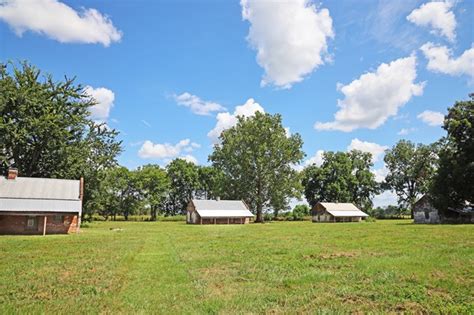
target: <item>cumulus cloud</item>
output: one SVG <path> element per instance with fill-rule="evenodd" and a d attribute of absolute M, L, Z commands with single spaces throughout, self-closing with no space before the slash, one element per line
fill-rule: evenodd
<path fill-rule="evenodd" d="M 375 207 L 385 207 L 391 205 L 397 205 L 397 194 L 391 191 L 384 191 L 384 192 L 380 194 L 375 196 L 372 201 L 373 201 Z"/>
<path fill-rule="evenodd" d="M 372 170 L 372 172 L 375 176 L 375 181 L 379 183 L 382 183 L 385 179 L 389 172 L 388 168 L 387 168 L 384 163 L 384 166 L 380 168 Z"/>
<path fill-rule="evenodd" d="M 360 140 L 356 138 L 351 141 L 351 142 L 347 149 L 349 151 L 353 150 L 357 150 L 370 153 L 372 154 L 372 160 L 374 163 L 378 161 L 383 154 L 384 154 L 386 149 L 388 149 L 388 146 L 383 146 L 376 143 L 364 141 Z"/>
<path fill-rule="evenodd" d="M 180 157 L 179 158 L 191 163 L 194 163 L 192 164 L 198 165 L 198 160 L 192 155 L 188 154 Z"/>
<path fill-rule="evenodd" d="M 94 88 L 90 86 L 86 86 L 84 89 L 84 92 L 95 100 L 97 104 L 89 108 L 92 118 L 100 120 L 105 120 L 109 117 L 110 111 L 114 104 L 115 95 L 112 91 L 104 87 Z"/>
<path fill-rule="evenodd" d="M 419 26 L 428 27 L 432 29 L 432 33 L 446 37 L 450 41 L 454 41 L 456 36 L 455 32 L 456 24 L 456 19 L 454 14 L 451 10 L 453 6 L 453 1 L 434 1 L 423 4 L 418 8 L 414 10 L 407 16 L 407 20 Z"/>
<path fill-rule="evenodd" d="M 445 46 L 437 46 L 430 42 L 428 42 L 420 48 L 423 53 L 428 60 L 427 69 L 431 71 L 446 74 L 453 76 L 467 75 L 474 79 L 474 46 L 464 51 L 462 55 L 457 58 L 452 58 L 452 51 Z"/>
<path fill-rule="evenodd" d="M 365 128 L 374 129 L 382 125 L 389 117 L 397 115 L 398 110 L 403 106 L 414 96 L 418 96 L 423 93 L 424 83 L 414 83 L 417 75 L 416 68 L 416 57 L 413 55 L 408 57 L 395 60 L 388 64 L 382 63 L 375 72 L 365 73 L 358 78 L 347 85 L 338 84 L 338 88 L 346 97 L 342 100 L 338 99 L 338 107 L 340 108 L 335 115 L 335 120 L 331 122 L 317 122 L 314 127 L 318 130 L 337 130 L 349 132 L 359 128 Z"/>
<path fill-rule="evenodd" d="M 238 121 L 237 117 L 240 116 L 249 117 L 254 116 L 256 112 L 260 112 L 264 113 L 264 108 L 253 99 L 251 98 L 246 101 L 245 104 L 236 107 L 233 114 L 228 112 L 218 113 L 216 117 L 217 121 L 216 126 L 208 133 L 208 137 L 210 138 L 213 143 L 217 143 L 220 135 L 223 131 L 232 127 L 236 125 Z"/>
<path fill-rule="evenodd" d="M 113 42 L 121 41 L 122 33 L 116 29 L 109 17 L 105 16 L 95 9 L 83 9 L 79 12 L 67 5 L 56 0 L 8 0 L 4 1 L 0 1 L 0 19 L 6 22 L 18 36 L 22 36 L 23 32 L 30 31 L 41 34 L 58 41 L 62 43 L 83 43 L 94 44 L 98 43 L 107 47 Z"/>
<path fill-rule="evenodd" d="M 307 159 L 302 162 L 304 163 L 293 165 L 293 168 L 298 171 L 302 171 L 305 167 L 312 165 L 321 166 L 323 163 L 324 162 L 323 155 L 325 151 L 323 150 L 318 150 L 314 155 Z"/>
<path fill-rule="evenodd" d="M 424 111 L 418 115 L 417 114 L 417 118 L 421 120 L 425 123 L 431 126 L 439 126 L 443 125 L 444 119 L 444 115 L 441 113 L 428 110 Z"/>
<path fill-rule="evenodd" d="M 208 101 L 204 101 L 197 96 L 186 92 L 179 95 L 174 95 L 174 98 L 178 105 L 187 107 L 194 113 L 198 115 L 209 115 L 214 112 L 220 112 L 226 110 L 224 107 L 217 103 Z"/>
<path fill-rule="evenodd" d="M 401 135 L 407 135 L 412 132 L 416 130 L 415 128 L 403 128 L 396 134 Z"/>
<path fill-rule="evenodd" d="M 191 152 L 195 148 L 200 146 L 196 143 L 192 143 L 190 139 L 183 139 L 176 144 L 164 143 L 156 143 L 156 144 L 149 140 L 146 140 L 142 145 L 138 153 L 141 158 L 148 159 L 166 159 L 178 157 L 183 151 L 187 152 Z"/>
<path fill-rule="evenodd" d="M 257 62 L 264 69 L 265 73 L 261 81 L 262 85 L 272 84 L 282 88 L 290 88 L 292 84 L 302 81 L 309 74 L 328 60 L 327 47 L 328 38 L 333 38 L 334 34 L 330 12 L 325 8 L 318 8 L 309 0 L 277 1 L 241 0 L 242 12 L 243 19 L 249 21 L 250 27 L 247 39 L 251 45 L 257 52 Z"/>

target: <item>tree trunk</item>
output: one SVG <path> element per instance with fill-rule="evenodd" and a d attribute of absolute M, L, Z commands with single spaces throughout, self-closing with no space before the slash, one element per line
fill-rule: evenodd
<path fill-rule="evenodd" d="M 264 223 L 263 213 L 262 212 L 262 208 L 263 208 L 261 204 L 257 204 L 257 210 L 256 208 L 257 213 L 257 217 L 255 222 L 260 223 Z"/>
<path fill-rule="evenodd" d="M 150 221 L 156 221 L 157 219 L 156 211 L 156 207 L 154 206 L 155 205 L 151 206 L 151 216 Z"/>

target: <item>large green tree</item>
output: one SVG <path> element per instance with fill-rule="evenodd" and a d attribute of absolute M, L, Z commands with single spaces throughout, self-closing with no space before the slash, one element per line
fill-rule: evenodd
<path fill-rule="evenodd" d="M 196 191 L 199 187 L 199 176 L 198 167 L 193 163 L 180 158 L 176 158 L 167 165 L 166 170 L 170 183 L 170 188 L 167 200 L 166 201 L 164 210 L 166 215 L 184 214 L 188 203 L 193 198 Z"/>
<path fill-rule="evenodd" d="M 313 165 L 308 166 L 303 172 L 302 177 L 302 181 L 305 196 L 309 204 L 313 206 L 318 202 L 349 202 L 354 203 L 365 210 L 372 206 L 372 197 L 380 190 L 375 180 L 375 176 L 369 169 L 374 165 L 371 161 L 372 157 L 370 153 L 354 150 L 350 152 L 325 152 L 323 155 L 323 162 L 321 166 Z"/>
<path fill-rule="evenodd" d="M 408 140 L 401 140 L 387 151 L 384 159 L 388 172 L 383 187 L 392 190 L 397 194 L 399 206 L 405 208 L 409 208 L 413 218 L 413 206 L 417 199 L 427 192 L 436 169 L 437 157 L 435 145 L 426 145 L 420 144 L 416 145 Z"/>
<path fill-rule="evenodd" d="M 288 136 L 282 124 L 281 115 L 272 115 L 258 112 L 252 117 L 238 117 L 238 121 L 235 126 L 222 132 L 220 136 L 220 143 L 215 146 L 210 158 L 214 166 L 224 174 L 225 198 L 243 199 L 256 215 L 256 222 L 263 222 L 263 212 L 273 205 L 285 203 L 287 206 L 289 198 L 300 195 L 300 185 L 297 174 L 292 166 L 299 163 L 305 155 L 301 149 L 303 141 L 298 133 Z"/>
<path fill-rule="evenodd" d="M 100 198 L 102 205 L 99 210 L 102 215 L 107 218 L 110 216 L 115 220 L 117 215 L 123 215 L 126 220 L 134 213 L 140 203 L 140 188 L 138 184 L 138 179 L 137 172 L 130 171 L 125 167 L 113 167 L 115 168 L 108 169 L 101 183 L 101 194 Z"/>
<path fill-rule="evenodd" d="M 195 193 L 196 197 L 203 199 L 215 199 L 219 197 L 223 194 L 223 178 L 224 174 L 213 166 L 198 166 L 198 185 L 197 189 Z"/>
<path fill-rule="evenodd" d="M 433 181 L 432 190 L 432 196 L 437 207 L 442 211 L 451 208 L 458 209 L 464 207 L 465 202 L 474 203 L 474 94 L 469 94 L 470 100 L 456 102 L 453 107 L 449 108 L 448 114 L 445 118 L 443 127 L 447 132 L 446 138 L 441 141 L 442 145 L 439 156 L 439 168 Z"/>
<path fill-rule="evenodd" d="M 38 69 L 25 62 L 18 66 L 11 63 L 0 63 L 0 172 L 4 174 L 9 167 L 17 167 L 21 176 L 63 178 L 76 179 L 85 177 L 84 213 L 90 213 L 96 204 L 94 198 L 97 194 L 101 180 L 101 171 L 116 164 L 116 157 L 121 151 L 121 143 L 116 140 L 117 132 L 93 121 L 90 116 L 90 108 L 96 104 L 94 99 L 87 95 L 81 85 L 76 85 L 73 79 L 65 78 L 61 81 L 54 81 L 51 75 L 42 75 Z"/>
<path fill-rule="evenodd" d="M 141 167 L 136 171 L 137 181 L 140 192 L 144 202 L 150 210 L 150 221 L 156 221 L 158 212 L 160 207 L 164 207 L 164 203 L 168 194 L 170 187 L 170 182 L 165 170 L 160 167 L 161 166 L 149 164 Z"/>

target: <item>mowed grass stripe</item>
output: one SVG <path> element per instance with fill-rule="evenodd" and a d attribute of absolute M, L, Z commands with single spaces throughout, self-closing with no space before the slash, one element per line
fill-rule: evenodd
<path fill-rule="evenodd" d="M 473 313 L 474 263 L 474 230 L 472 225 L 416 225 L 403 221 L 380 221 L 373 223 L 314 224 L 310 222 L 286 222 L 244 225 L 190 226 L 180 222 L 101 222 L 93 224 L 79 235 L 38 237 L 10 236 L 0 237 L 0 313 L 22 312 L 35 313 L 165 313 L 169 314 L 234 313 L 363 312 L 416 312 Z M 122 228 L 123 232 L 113 232 L 110 228 Z"/>

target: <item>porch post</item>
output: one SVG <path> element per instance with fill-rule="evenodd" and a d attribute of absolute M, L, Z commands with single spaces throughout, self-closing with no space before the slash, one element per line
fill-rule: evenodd
<path fill-rule="evenodd" d="M 45 214 L 44 219 L 43 234 L 44 237 L 46 234 L 47 219 L 47 217 Z"/>

